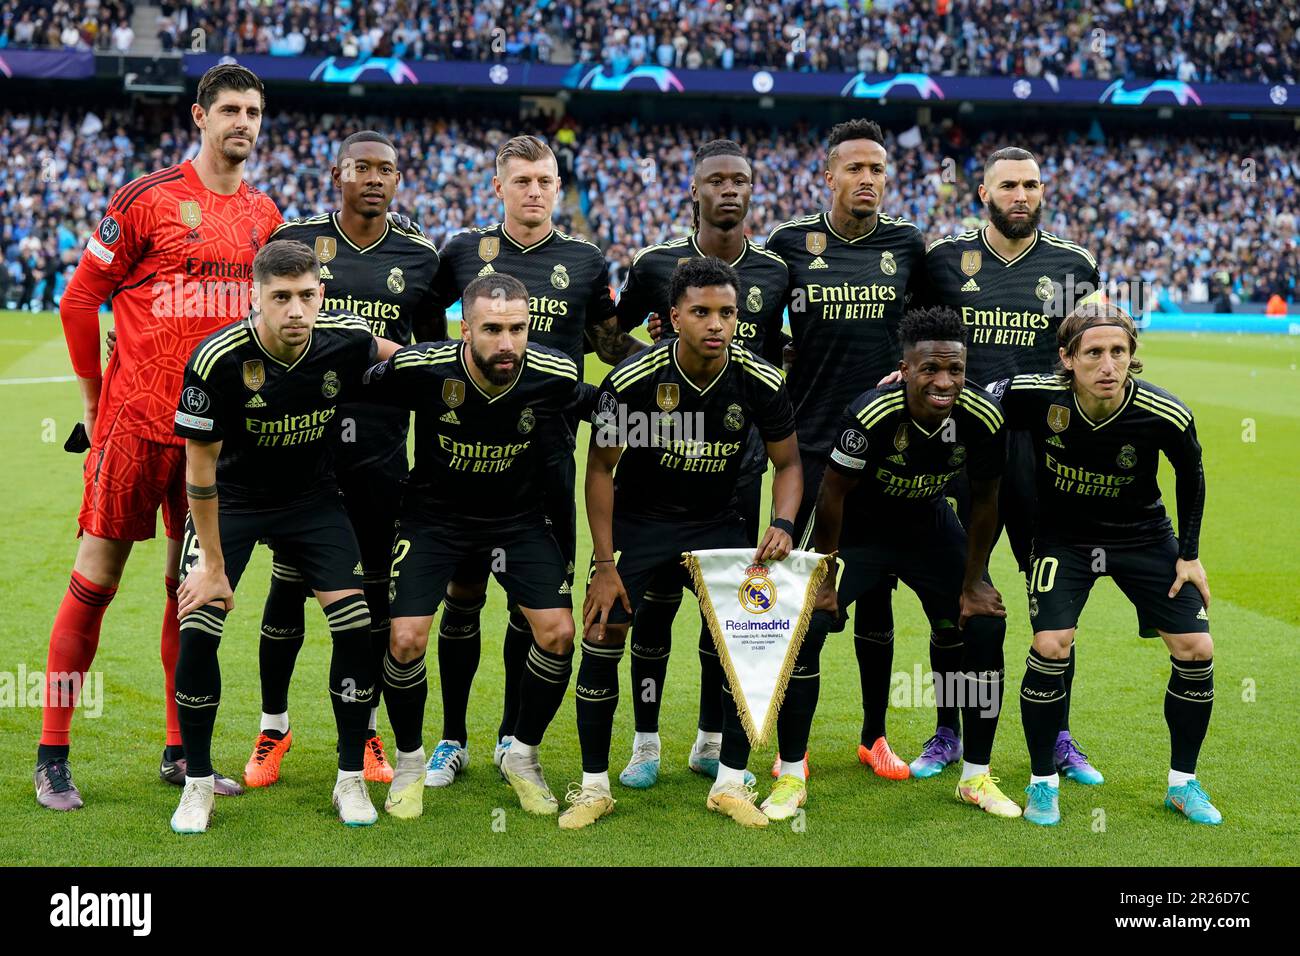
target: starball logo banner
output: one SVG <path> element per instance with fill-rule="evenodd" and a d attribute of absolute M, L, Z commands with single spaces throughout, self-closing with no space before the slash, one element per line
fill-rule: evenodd
<path fill-rule="evenodd" d="M 733 694 L 742 723 L 752 746 L 764 746 L 772 734 L 790 676 L 812 614 L 815 596 L 827 572 L 826 557 L 812 552 L 794 551 L 785 560 L 753 565 L 753 548 L 700 551 L 683 555 Z"/>

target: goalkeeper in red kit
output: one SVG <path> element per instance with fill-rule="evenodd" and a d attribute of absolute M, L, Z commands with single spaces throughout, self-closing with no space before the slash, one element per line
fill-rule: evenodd
<path fill-rule="evenodd" d="M 273 201 L 243 181 L 244 165 L 257 141 L 265 103 L 262 84 L 253 72 L 236 65 L 219 65 L 202 76 L 191 112 L 201 136 L 196 158 L 138 178 L 115 192 L 60 302 L 61 319 L 84 404 L 84 434 L 79 427 L 67 444 L 70 451 L 87 451 L 78 548 L 69 585 L 56 614 L 49 643 L 42 728 L 34 780 L 38 803 L 54 810 L 75 810 L 83 805 L 69 767 L 69 729 L 80 686 L 96 652 L 103 616 L 115 593 L 134 542 L 154 537 L 160 506 L 168 540 L 161 650 L 166 690 L 166 745 L 159 773 L 164 781 L 183 786 L 186 768 L 174 695 L 174 674 L 179 648 L 176 588 L 186 507 L 184 441 L 173 434 L 185 365 L 194 348 L 212 332 L 247 314 L 253 257 L 282 219 Z M 110 298 L 118 339 L 106 369 L 101 372 L 98 310 Z M 238 795 L 240 786 L 218 775 L 216 793 Z M 244 368 L 245 382 L 249 377 L 263 370 Z"/>

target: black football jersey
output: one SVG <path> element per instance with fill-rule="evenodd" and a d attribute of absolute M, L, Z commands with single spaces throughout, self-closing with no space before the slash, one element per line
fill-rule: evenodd
<path fill-rule="evenodd" d="M 789 271 L 783 259 L 747 238 L 744 251 L 731 265 L 740 277 L 737 324 L 733 340 L 744 346 L 750 351 L 779 366 L 781 362 L 783 320 L 789 282 Z M 665 337 L 674 336 L 670 320 L 670 278 L 680 262 L 704 256 L 694 235 L 645 248 L 634 256 L 620 293 L 617 308 L 620 327 L 629 332 L 644 322 L 648 314 L 657 312 L 663 324 Z"/>
<path fill-rule="evenodd" d="M 842 411 L 849 402 L 897 369 L 900 354 L 897 333 L 909 297 L 923 278 L 924 241 L 918 227 L 906 220 L 880 214 L 873 230 L 855 239 L 846 239 L 834 231 L 826 213 L 786 222 L 774 229 L 765 247 L 785 260 L 790 272 L 789 315 L 797 357 L 788 377 L 802 453 L 821 457 L 828 456 Z"/>
<path fill-rule="evenodd" d="M 680 341 L 674 338 L 626 359 L 609 373 L 599 389 L 593 421 L 593 440 L 627 445 L 615 470 L 615 514 L 678 521 L 714 521 L 730 509 L 752 425 L 766 443 L 783 440 L 794 432 L 793 411 L 780 371 L 735 342 L 729 347 L 726 364 L 713 381 L 701 389 L 681 371 L 675 354 Z"/>
<path fill-rule="evenodd" d="M 940 304 L 958 310 L 968 328 L 967 380 L 983 386 L 1018 374 L 1051 373 L 1057 358 L 1057 327 L 1068 312 L 1066 302 L 1077 302 L 1100 288 L 1096 260 L 1080 246 L 1039 230 L 1032 244 L 1012 261 L 1004 260 L 987 244 L 985 227 L 935 241 L 925 252 L 926 283 L 919 295 L 927 304 Z"/>
<path fill-rule="evenodd" d="M 298 240 L 312 247 L 321 263 L 321 280 L 326 289 L 323 309 L 348 312 L 366 319 L 374 335 L 405 345 L 415 341 L 417 329 L 421 338 L 446 339 L 445 315 L 433 298 L 433 284 L 439 261 L 435 245 L 418 233 L 405 231 L 389 221 L 381 238 L 363 249 L 355 245 L 341 229 L 337 212 L 287 221 L 273 231 L 271 239 Z M 339 413 L 340 428 L 335 430 L 335 462 L 339 473 L 354 473 L 373 468 L 404 474 L 408 467 L 406 447 L 410 416 L 405 410 L 366 404 L 347 404 Z"/>
<path fill-rule="evenodd" d="M 406 487 L 402 508 L 430 524 L 447 528 L 449 534 L 470 531 L 505 532 L 535 523 L 543 512 L 544 472 L 547 455 L 546 426 L 583 399 L 584 391 L 574 362 L 560 351 L 529 343 L 513 385 L 492 397 L 477 385 L 465 366 L 467 345 L 451 341 L 408 346 L 366 372 L 361 397 L 415 411 L 415 463 Z"/>
<path fill-rule="evenodd" d="M 1010 428 L 1029 430 L 1034 446 L 1040 539 L 1076 544 L 1131 546 L 1161 541 L 1173 532 L 1156 482 L 1161 451 L 1175 467 L 1180 553 L 1186 559 L 1196 558 L 1204 500 L 1202 456 L 1191 411 L 1171 393 L 1130 375 L 1121 407 L 1103 421 L 1093 422 L 1081 411 L 1069 381 L 1052 375 L 1023 375 L 996 383 L 989 389 L 1000 398 Z"/>
<path fill-rule="evenodd" d="M 441 251 L 436 286 L 439 303 L 444 310 L 460 299 L 465 287 L 477 276 L 493 272 L 505 273 L 521 281 L 528 290 L 530 318 L 529 342 L 560 350 L 582 369 L 586 328 L 601 324 L 615 315 L 604 256 L 596 245 L 553 229 L 544 239 L 524 247 L 511 238 L 500 222 L 484 228 L 468 230 L 452 237 Z"/>
<path fill-rule="evenodd" d="M 354 392 L 376 355 L 376 342 L 368 322 L 356 315 L 320 313 L 304 352 L 289 365 L 272 356 L 261 343 L 251 319 L 244 319 L 207 337 L 190 356 L 175 416 L 175 434 L 188 439 L 222 443 L 217 468 L 219 507 L 222 512 L 263 512 L 299 505 L 319 495 L 337 492 L 330 449 L 344 392 Z"/>
<path fill-rule="evenodd" d="M 860 482 L 846 499 L 840 544 L 855 544 L 867 539 L 880 524 L 905 532 L 908 525 L 917 526 L 916 518 L 938 507 L 947 507 L 943 489 L 964 469 L 973 481 L 997 478 L 1003 473 L 1006 456 L 1006 428 L 1003 414 L 995 398 L 971 386 L 959 393 L 949 417 L 929 431 L 915 420 L 907 409 L 905 382 L 864 392 L 844 410 L 827 466 Z"/>

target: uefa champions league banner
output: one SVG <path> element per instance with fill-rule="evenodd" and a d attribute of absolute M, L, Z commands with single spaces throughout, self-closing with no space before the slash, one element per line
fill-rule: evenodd
<path fill-rule="evenodd" d="M 810 622 L 817 593 L 828 572 L 827 557 L 813 552 L 793 551 L 785 560 L 753 564 L 753 548 L 712 550 L 684 553 L 683 558 L 691 576 L 702 612 L 707 621 L 742 722 L 752 747 L 763 746 L 771 736 L 799 650 Z"/>

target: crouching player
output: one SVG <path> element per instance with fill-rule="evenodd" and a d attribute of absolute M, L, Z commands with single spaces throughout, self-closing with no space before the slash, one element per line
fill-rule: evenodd
<path fill-rule="evenodd" d="M 1006 456 L 1006 427 L 997 403 L 979 390 L 965 387 L 966 330 L 957 312 L 938 306 L 909 312 L 899 327 L 902 382 L 866 391 L 849 405 L 840 424 L 817 501 L 813 536 L 819 553 L 839 552 L 845 567 L 836 593 L 833 576 L 827 579 L 809 630 L 842 629 L 846 608 L 894 574 L 917 593 L 934 632 L 950 645 L 964 645 L 957 687 L 942 688 L 943 696 L 960 704 L 964 739 L 964 760 L 956 791 L 957 798 L 996 816 L 1018 817 L 1021 808 L 1002 793 L 990 771 L 991 753 L 1002 703 L 1005 608 L 987 573 L 987 560 L 997 529 L 998 487 Z M 972 503 L 970 529 L 964 529 L 944 495 L 944 488 L 963 470 L 969 475 Z M 885 672 L 873 687 L 864 687 L 864 707 L 877 726 L 884 727 L 890 676 Z"/>
<path fill-rule="evenodd" d="M 215 803 L 211 745 L 221 688 L 218 648 L 238 583 L 257 541 L 265 538 L 278 553 L 290 555 L 322 605 L 333 639 L 329 685 L 338 731 L 338 776 L 332 799 L 345 825 L 373 824 L 377 817 L 363 781 L 363 749 L 377 674 L 368 650 L 370 618 L 362 591 L 359 547 L 340 500 L 329 451 L 334 418 L 345 390 L 355 389 L 374 360 L 396 352 L 397 344 L 373 337 L 368 322 L 352 315 L 319 315 L 324 293 L 317 258 L 306 244 L 284 240 L 267 243 L 253 260 L 252 316 L 207 337 L 189 358 L 175 417 L 175 434 L 186 439 L 186 487 L 190 511 L 185 527 L 178 598 L 180 642 L 175 695 L 188 765 L 185 786 L 171 825 L 176 833 L 199 833 L 207 830 Z"/>
<path fill-rule="evenodd" d="M 1165 804 L 1197 823 L 1218 824 L 1222 818 L 1195 777 L 1197 758 L 1208 729 L 1213 701 L 1213 649 L 1207 613 L 1211 595 L 1197 549 L 1205 496 L 1202 456 L 1190 410 L 1171 394 L 1134 376 L 1141 371 L 1134 322 L 1124 311 L 1110 304 L 1086 304 L 1076 309 L 1058 328 L 1059 363 L 1056 375 L 1021 375 L 995 384 L 990 390 L 1000 395 L 1010 427 L 1031 431 L 1040 506 L 1029 585 L 1029 612 L 1034 634 L 1021 691 L 1021 714 L 1032 765 L 1025 819 L 1044 826 L 1059 823 L 1059 780 L 1052 757 L 1066 696 L 1063 677 L 1077 625 L 1094 580 L 1108 574 L 1135 607 L 1141 636 L 1161 636 L 1171 653 L 1172 670 L 1163 704 L 1172 748 Z M 1176 537 L 1162 502 L 1157 476 L 1162 451 L 1174 467 L 1179 530 Z"/>

